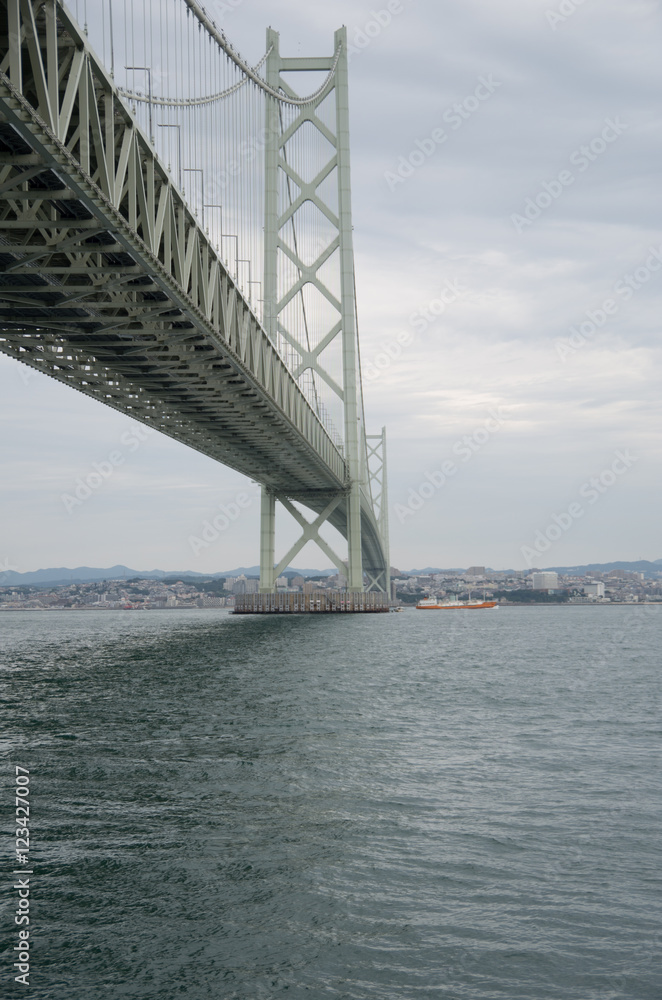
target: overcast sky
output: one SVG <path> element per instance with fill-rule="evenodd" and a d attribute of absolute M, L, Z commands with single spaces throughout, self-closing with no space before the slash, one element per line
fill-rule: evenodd
<path fill-rule="evenodd" d="M 280 30 L 282 54 L 327 54 L 333 47 L 333 30 L 346 23 L 355 49 L 350 64 L 354 238 L 368 429 L 388 431 L 392 563 L 401 568 L 481 564 L 504 568 L 662 557 L 659 520 L 662 239 L 660 220 L 660 110 L 662 33 L 658 0 L 416 0 L 391 3 L 391 24 L 377 24 L 371 11 L 385 11 L 387 3 L 237 0 L 206 4 L 237 48 L 255 63 L 263 52 L 266 25 Z M 0 355 L 3 421 L 3 538 L 0 561 L 22 572 L 48 566 L 126 564 L 137 569 L 217 571 L 259 561 L 259 507 L 256 488 L 241 476 L 155 433 L 138 441 L 126 418 Z M 124 460 L 110 478 L 83 503 L 68 510 L 61 496 L 117 449 Z M 194 554 L 189 539 L 201 533 L 203 522 L 242 493 L 247 497 L 241 516 L 207 548 Z M 309 546 L 296 561 L 302 566 L 327 566 L 328 560 Z M 278 553 L 294 538 L 294 529 L 280 518 Z"/>

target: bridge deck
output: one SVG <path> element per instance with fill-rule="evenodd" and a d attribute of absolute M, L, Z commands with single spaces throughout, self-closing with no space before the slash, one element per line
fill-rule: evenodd
<path fill-rule="evenodd" d="M 0 54 L 0 350 L 266 484 L 295 496 L 317 490 L 342 489 L 347 474 L 340 444 L 331 437 L 298 386 L 142 132 L 65 9 L 57 5 L 57 26 L 49 16 L 49 4 L 0 1 L 0 36 L 11 37 L 12 16 L 25 21 L 20 59 L 11 48 Z M 29 43 L 31 32 L 40 38 L 41 52 Z"/>

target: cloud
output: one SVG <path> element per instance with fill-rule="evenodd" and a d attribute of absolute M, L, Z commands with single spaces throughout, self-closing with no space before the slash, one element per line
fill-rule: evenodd
<path fill-rule="evenodd" d="M 645 263 L 650 247 L 662 245 L 658 192 L 661 130 L 658 103 L 660 34 L 658 4 L 628 0 L 588 0 L 555 32 L 544 17 L 554 0 L 469 0 L 463 4 L 419 0 L 405 9 L 350 65 L 354 242 L 363 361 L 367 365 L 404 330 L 415 334 L 406 349 L 365 390 L 369 430 L 388 426 L 391 498 L 396 502 L 497 404 L 513 407 L 509 424 L 415 517 L 393 526 L 392 557 L 399 565 L 513 564 L 527 531 L 545 524 L 617 447 L 631 447 L 640 457 L 638 468 L 558 543 L 559 563 L 657 556 L 658 516 L 654 499 L 660 459 L 658 444 L 662 278 L 655 272 L 580 349 L 560 360 L 556 345 L 615 293 L 616 283 Z M 11 507 L 15 524 L 30 533 L 30 523 L 49 526 L 26 552 L 24 568 L 66 562 L 66 550 L 77 545 L 79 563 L 176 564 L 179 545 L 207 515 L 243 479 L 165 439 L 148 444 L 107 493 L 85 507 L 85 541 L 59 532 L 49 497 L 63 481 L 111 448 L 125 424 L 118 415 L 43 378 L 23 383 L 11 362 L 0 363 L 5 411 L 16 423 L 3 444 L 9 467 L 3 490 L 32 499 Z M 283 54 L 329 53 L 333 32 L 344 20 L 351 34 L 371 17 L 369 5 L 280 3 L 256 0 L 239 5 L 222 20 L 226 33 L 251 62 L 261 57 L 267 23 L 280 30 Z M 441 125 L 450 137 L 404 182 L 390 191 L 383 174 Z M 258 561 L 258 515 L 249 510 L 214 565 Z M 520 233 L 510 219 L 564 170 L 574 171 L 574 182 Z M 492 73 L 502 86 L 455 131 L 443 115 L 473 92 L 480 76 Z M 467 291 L 421 333 L 413 331 L 412 316 L 436 297 L 446 280 L 459 280 Z M 570 158 L 617 117 L 628 127 L 583 171 Z M 192 494 L 190 517 L 178 506 Z M 44 485 L 35 489 L 35 462 Z M 112 516 L 111 494 L 122 518 Z"/>

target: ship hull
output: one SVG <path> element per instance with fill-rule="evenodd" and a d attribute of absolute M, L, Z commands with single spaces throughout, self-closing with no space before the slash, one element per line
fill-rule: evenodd
<path fill-rule="evenodd" d="M 497 606 L 497 602 L 488 602 L 490 601 L 472 604 L 441 604 L 419 605 L 415 606 L 417 610 L 475 610 L 480 609 L 493 608 Z"/>

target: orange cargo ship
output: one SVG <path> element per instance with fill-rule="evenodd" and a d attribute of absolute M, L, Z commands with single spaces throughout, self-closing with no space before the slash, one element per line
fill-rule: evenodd
<path fill-rule="evenodd" d="M 498 606 L 497 601 L 461 601 L 455 599 L 439 603 L 435 598 L 428 598 L 419 602 L 415 607 L 420 610 L 439 610 L 462 609 L 476 609 L 493 608 Z"/>

